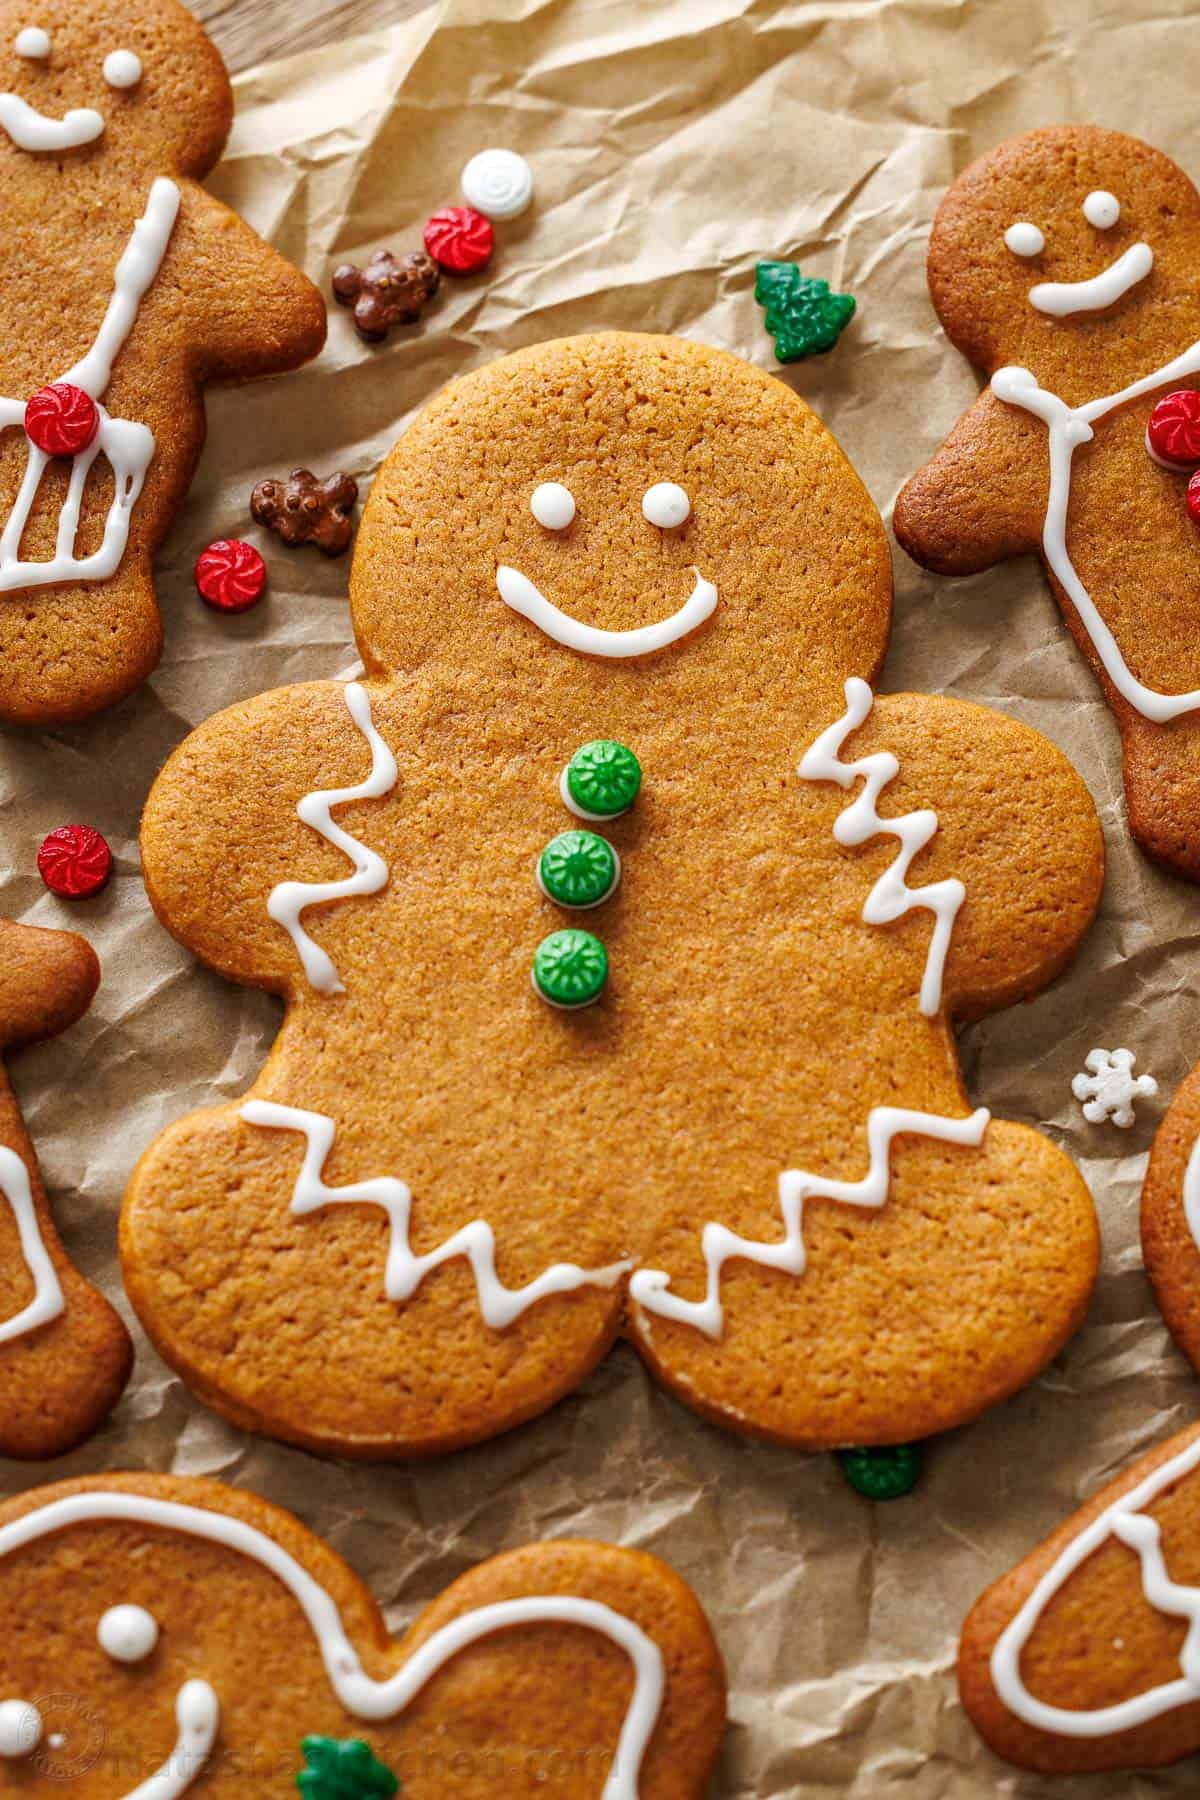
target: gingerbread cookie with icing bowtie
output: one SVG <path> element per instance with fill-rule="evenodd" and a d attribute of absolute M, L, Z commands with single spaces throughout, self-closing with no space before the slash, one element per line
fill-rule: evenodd
<path fill-rule="evenodd" d="M 1200 879 L 1200 483 L 1188 485 L 1200 458 L 1200 196 L 1190 179 L 1163 153 L 1114 131 L 1078 125 L 1029 132 L 989 152 L 957 178 L 937 211 L 927 266 L 933 303 L 951 342 L 988 376 L 988 386 L 933 459 L 903 487 L 893 519 L 900 544 L 925 568 L 963 576 L 1022 553 L 1039 555 L 1070 630 L 1095 672 L 1121 732 L 1129 820 L 1134 836 L 1154 858 L 1191 879 Z"/>
<path fill-rule="evenodd" d="M 0 426 L 8 427 L 0 457 L 0 719 L 41 726 L 81 718 L 126 695 L 154 668 L 163 636 L 152 575 L 153 557 L 189 484 L 204 440 L 203 384 L 291 369 L 320 350 L 326 315 L 318 290 L 197 184 L 220 156 L 232 119 L 231 86 L 218 53 L 180 0 L 0 0 L 0 272 L 8 302 L 0 354 Z"/>
<path fill-rule="evenodd" d="M 351 589 L 364 680 L 288 687 L 222 712 L 185 740 L 156 782 L 142 824 L 146 886 L 167 928 L 220 972 L 287 997 L 287 1020 L 250 1095 L 175 1123 L 138 1165 L 122 1216 L 122 1256 L 129 1294 L 160 1350 L 206 1400 L 238 1422 L 320 1449 L 377 1457 L 447 1449 L 488 1437 L 539 1412 L 579 1383 L 622 1330 L 682 1400 L 730 1427 L 807 1448 L 906 1441 L 963 1422 L 1032 1378 L 1081 1320 L 1097 1267 L 1097 1221 L 1079 1174 L 1044 1137 L 967 1104 L 951 1025 L 1037 991 L 1066 962 L 1098 903 L 1103 850 L 1091 801 L 1058 750 L 1017 722 L 955 700 L 870 693 L 888 638 L 891 563 L 879 515 L 830 434 L 788 387 L 732 356 L 672 338 L 609 333 L 534 346 L 453 383 L 403 436 L 377 478 L 357 539 Z"/>
<path fill-rule="evenodd" d="M 722 1740 L 725 1712 L 724 1668 L 707 1621 L 690 1589 L 663 1562 L 643 1553 L 580 1540 L 535 1544 L 494 1558 L 460 1577 L 393 1643 L 375 1601 L 342 1560 L 285 1511 L 212 1481 L 154 1475 L 115 1475 L 63 1483 L 20 1496 L 0 1508 L 0 1607 L 10 1624 L 0 1648 L 0 1775 L 30 1800 L 53 1800 L 69 1779 L 95 1800 L 182 1800 L 194 1790 L 209 1800 L 272 1800 L 299 1787 L 309 1800 L 383 1799 L 399 1791 L 406 1800 L 491 1800 L 494 1795 L 604 1795 L 607 1800 L 700 1800 Z"/>
<path fill-rule="evenodd" d="M 971 1720 L 995 1753 L 1018 1766 L 1056 1775 L 1166 1765 L 1200 1749 L 1200 1427 L 1192 1426 L 1139 1459 L 978 1600 L 963 1628 L 958 1664 L 960 1693 Z"/>
<path fill-rule="evenodd" d="M 89 1434 L 114 1406 L 130 1373 L 133 1352 L 127 1330 L 111 1306 L 71 1264 L 56 1232 L 32 1145 L 6 1074 L 0 1068 L 0 1293 L 0 1456 L 40 1459 L 63 1453 Z M 46 930 L 0 919 L 0 1051 L 5 1052 L 63 1032 L 87 1010 L 99 981 L 99 965 L 86 941 L 72 933 Z"/>

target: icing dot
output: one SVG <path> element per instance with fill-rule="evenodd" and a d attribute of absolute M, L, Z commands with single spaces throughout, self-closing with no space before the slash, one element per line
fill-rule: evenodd
<path fill-rule="evenodd" d="M 51 48 L 51 40 L 48 33 L 40 27 L 27 27 L 20 31 L 15 40 L 14 49 L 18 56 L 33 60 L 45 60 L 49 56 Z"/>
<path fill-rule="evenodd" d="M 103 1614 L 97 1627 L 97 1636 L 101 1649 L 116 1662 L 133 1663 L 141 1661 L 151 1654 L 158 1642 L 159 1630 L 157 1622 L 149 1612 L 137 1605 L 123 1604 L 112 1607 Z"/>
<path fill-rule="evenodd" d="M 1109 229 L 1116 224 L 1120 216 L 1120 204 L 1115 196 L 1105 190 L 1097 190 L 1090 193 L 1085 200 L 1082 209 L 1087 220 L 1093 227 L 1103 230 Z"/>
<path fill-rule="evenodd" d="M 0 1758 L 13 1759 L 28 1756 L 36 1749 L 41 1740 L 43 1729 L 43 1721 L 36 1707 L 30 1703 L 19 1699 L 7 1699 L 0 1703 Z"/>
<path fill-rule="evenodd" d="M 651 486 L 643 496 L 642 509 L 645 517 L 651 524 L 667 529 L 679 527 L 689 518 L 691 509 L 689 497 L 683 488 L 674 483 L 662 482 Z"/>
<path fill-rule="evenodd" d="M 526 159 L 511 151 L 491 147 L 473 156 L 462 171 L 461 186 L 464 197 L 479 212 L 492 219 L 510 219 L 524 212 L 532 200 L 533 182 L 532 172 Z"/>
<path fill-rule="evenodd" d="M 562 483 L 546 482 L 538 486 L 531 495 L 530 504 L 532 513 L 537 522 L 547 529 L 557 531 L 565 529 L 575 519 L 576 505 L 570 492 Z"/>
<path fill-rule="evenodd" d="M 1018 256 L 1029 257 L 1041 254 L 1045 247 L 1044 235 L 1038 227 L 1030 222 L 1020 221 L 1011 225 L 1004 233 L 1004 241 L 1009 250 Z"/>
<path fill-rule="evenodd" d="M 143 66 L 140 58 L 134 53 L 126 49 L 118 49 L 108 54 L 104 59 L 103 68 L 104 79 L 109 86 L 118 89 L 125 89 L 135 86 L 142 78 Z"/>

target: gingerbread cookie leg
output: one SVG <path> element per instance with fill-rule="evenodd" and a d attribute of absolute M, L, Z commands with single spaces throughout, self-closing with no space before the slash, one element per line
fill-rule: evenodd
<path fill-rule="evenodd" d="M 68 1722 L 71 1754 L 84 1761 L 90 1793 L 129 1800 L 138 1777 L 152 1777 L 154 1794 L 179 1800 L 195 1785 L 214 1800 L 274 1800 L 305 1767 L 301 1785 L 311 1797 L 403 1793 L 406 1800 L 485 1800 L 499 1792 L 534 1799 L 551 1783 L 564 1794 L 622 1800 L 700 1800 L 720 1746 L 726 1701 L 720 1656 L 696 1598 L 672 1571 L 652 1556 L 587 1542 L 538 1543 L 484 1563 L 447 1588 L 400 1643 L 391 1642 L 377 1606 L 346 1565 L 286 1512 L 210 1481 L 117 1474 L 45 1488 L 0 1507 L 0 1606 L 27 1625 L 11 1635 L 1 1658 L 0 1752 L 27 1794 L 47 1800 L 61 1789 Z"/>
<path fill-rule="evenodd" d="M 6 1076 L 0 1075 L 0 1283 L 7 1298 L 0 1319 L 0 1455 L 40 1459 L 62 1453 L 93 1431 L 117 1400 L 130 1373 L 133 1346 L 113 1307 L 72 1267 L 56 1233 L 31 1143 Z M 7 1050 L 65 1031 L 88 1007 L 99 979 L 98 963 L 87 944 L 74 934 L 38 929 L 0 920 L 0 1049 Z"/>

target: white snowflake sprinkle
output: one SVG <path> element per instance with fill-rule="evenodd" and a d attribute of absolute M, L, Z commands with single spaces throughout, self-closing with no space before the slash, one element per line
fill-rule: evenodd
<path fill-rule="evenodd" d="M 1134 1100 L 1155 1096 L 1159 1086 L 1152 1076 L 1131 1074 L 1136 1058 L 1133 1053 L 1123 1047 L 1112 1051 L 1095 1047 L 1085 1058 L 1085 1068 L 1092 1073 L 1078 1073 L 1072 1081 L 1072 1092 L 1081 1103 L 1084 1117 L 1092 1123 L 1110 1121 L 1121 1129 L 1127 1129 L 1135 1123 Z"/>

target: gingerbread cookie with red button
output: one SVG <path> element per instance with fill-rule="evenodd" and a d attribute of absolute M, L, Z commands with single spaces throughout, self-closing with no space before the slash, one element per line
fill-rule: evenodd
<path fill-rule="evenodd" d="M 0 0 L 0 268 L 10 301 L 0 355 L 0 425 L 7 426 L 0 461 L 0 720 L 43 726 L 81 718 L 127 695 L 154 668 L 162 639 L 152 562 L 193 475 L 204 437 L 203 384 L 292 369 L 319 350 L 325 334 L 325 305 L 316 289 L 198 184 L 220 155 L 233 116 L 230 85 L 219 55 L 180 0 Z"/>
<path fill-rule="evenodd" d="M 1038 554 L 1069 628 L 1098 677 L 1121 733 L 1129 820 L 1134 836 L 1151 856 L 1181 874 L 1200 881 L 1200 530 L 1188 477 L 1200 463 L 1200 196 L 1189 177 L 1162 152 L 1117 132 L 1086 126 L 1062 126 L 1028 133 L 994 149 L 961 174 L 939 207 L 929 245 L 928 272 L 933 303 L 950 339 L 988 378 L 988 386 L 933 459 L 902 489 L 895 506 L 895 535 L 911 556 L 936 573 L 964 576 L 1016 555 Z"/>
<path fill-rule="evenodd" d="M 1081 1320 L 1097 1266 L 1096 1216 L 1078 1172 L 1043 1136 L 968 1104 L 951 1026 L 1038 990 L 1064 965 L 1093 913 L 1102 880 L 1101 834 L 1089 798 L 1060 752 L 1014 720 L 948 699 L 871 695 L 888 636 L 892 570 L 880 516 L 829 433 L 787 386 L 733 356 L 671 338 L 613 333 L 539 344 L 451 384 L 405 433 L 377 477 L 357 535 L 350 589 L 363 680 L 287 687 L 222 712 L 185 740 L 156 782 L 143 817 L 143 866 L 153 906 L 178 939 L 225 975 L 284 995 L 288 1017 L 251 1094 L 172 1125 L 139 1163 L 122 1214 L 122 1255 L 129 1295 L 159 1348 L 202 1397 L 237 1421 L 324 1450 L 379 1457 L 449 1449 L 517 1425 L 577 1385 L 623 1330 L 681 1400 L 732 1428 L 808 1448 L 905 1442 L 963 1422 L 1032 1378 Z"/>
<path fill-rule="evenodd" d="M 95 1429 L 117 1401 L 130 1372 L 133 1352 L 127 1331 L 112 1307 L 71 1264 L 55 1229 L 33 1147 L 5 1072 L 0 1068 L 0 1336 L 0 1455 L 40 1460 L 66 1451 Z M 0 1052 L 62 1033 L 87 1010 L 99 981 L 99 967 L 91 948 L 77 935 L 0 920 Z"/>
<path fill-rule="evenodd" d="M 56 1800 L 64 1791 L 129 1800 L 276 1800 L 299 1789 L 308 1800 L 494 1800 L 494 1796 L 605 1796 L 607 1800 L 701 1800 L 721 1744 L 725 1719 L 725 1673 L 710 1627 L 693 1593 L 664 1562 L 636 1551 L 579 1540 L 535 1543 L 493 1558 L 459 1577 L 394 1641 L 370 1592 L 337 1555 L 287 1512 L 215 1481 L 121 1473 L 65 1482 L 19 1496 L 0 1507 L 0 1607 L 8 1623 L 0 1658 L 0 1783 L 26 1800 Z"/>

